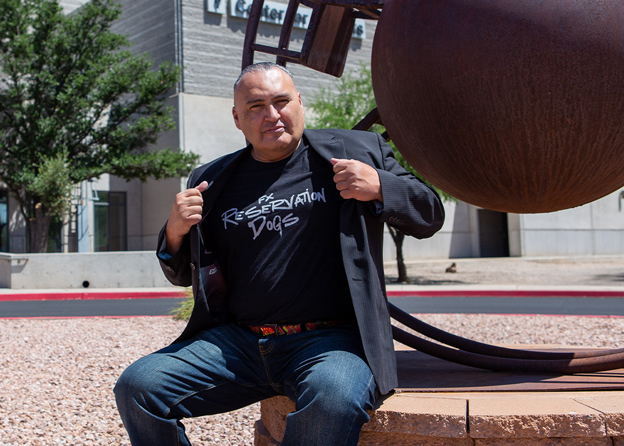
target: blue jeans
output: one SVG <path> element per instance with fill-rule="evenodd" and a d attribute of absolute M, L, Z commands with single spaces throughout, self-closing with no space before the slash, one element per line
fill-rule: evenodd
<path fill-rule="evenodd" d="M 133 446 L 190 445 L 180 419 L 221 413 L 237 409 L 276 395 L 286 395 L 296 403 L 296 410 L 287 416 L 286 428 L 282 446 L 322 446 L 357 445 L 362 425 L 370 419 L 366 411 L 373 408 L 376 391 L 376 384 L 364 357 L 360 336 L 356 327 L 347 326 L 328 327 L 293 335 L 263 338 L 234 324 L 230 324 L 203 331 L 191 340 L 172 345 L 140 359 L 128 367 L 119 378 L 114 390 L 118 409 Z"/>

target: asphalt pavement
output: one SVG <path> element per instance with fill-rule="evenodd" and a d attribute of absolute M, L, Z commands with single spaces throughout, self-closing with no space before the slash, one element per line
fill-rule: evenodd
<path fill-rule="evenodd" d="M 35 301 L 31 300 L 19 301 L 0 301 L 0 318 L 63 318 L 86 317 L 115 317 L 160 316 L 170 315 L 180 305 L 184 299 L 176 298 L 136 298 L 130 299 L 58 300 L 45 300 Z"/>
<path fill-rule="evenodd" d="M 404 295 L 394 298 L 390 290 L 389 302 L 409 313 L 437 313 L 490 314 L 532 314 L 557 315 L 624 316 L 624 289 L 619 296 L 566 297 L 558 296 L 549 296 L 547 292 L 538 292 L 530 296 L 514 297 L 506 293 L 499 296 L 428 296 Z M 136 298 L 132 299 L 105 299 L 83 300 L 0 301 L 0 318 L 49 318 L 161 316 L 171 315 L 184 299 L 176 298 Z"/>

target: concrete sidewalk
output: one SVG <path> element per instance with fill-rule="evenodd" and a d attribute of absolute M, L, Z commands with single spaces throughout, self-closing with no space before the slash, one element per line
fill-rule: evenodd
<path fill-rule="evenodd" d="M 178 287 L 163 287 L 161 288 L 119 288 L 97 289 L 84 288 L 74 289 L 18 289 L 0 288 L 0 301 L 57 300 L 55 301 L 70 300 L 88 300 L 111 299 L 146 299 L 169 298 L 182 298 L 186 296 L 186 289 Z"/>
<path fill-rule="evenodd" d="M 384 265 L 387 281 L 388 296 L 420 295 L 425 296 L 516 296 L 587 296 L 624 297 L 624 255 L 614 256 L 554 257 L 546 258 L 490 258 L 429 260 L 406 262 L 411 283 L 405 284 L 396 283 L 396 262 L 389 262 Z M 186 295 L 186 289 L 174 286 L 158 288 L 118 288 L 96 289 L 92 288 L 23 290 L 0 288 L 0 301 L 27 300 L 69 300 L 181 298 Z M 445 272 L 454 263 L 456 272 Z"/>
<path fill-rule="evenodd" d="M 440 287 L 444 286 L 459 287 L 509 287 L 513 288 L 534 287 L 544 288 L 563 287 L 574 289 L 590 287 L 624 288 L 624 255 L 608 256 L 538 257 L 534 258 L 522 257 L 453 259 L 406 262 L 411 285 Z M 395 285 L 397 275 L 396 262 L 388 262 L 384 264 L 388 285 Z M 456 272 L 445 272 L 454 263 Z"/>

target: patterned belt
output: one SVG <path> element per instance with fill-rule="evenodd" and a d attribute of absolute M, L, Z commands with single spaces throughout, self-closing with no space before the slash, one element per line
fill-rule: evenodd
<path fill-rule="evenodd" d="M 312 331 L 325 326 L 333 326 L 345 324 L 345 321 L 320 321 L 316 322 L 310 322 L 298 324 L 268 324 L 253 326 L 255 325 L 244 325 L 253 332 L 262 336 L 276 336 L 289 335 L 308 331 Z"/>

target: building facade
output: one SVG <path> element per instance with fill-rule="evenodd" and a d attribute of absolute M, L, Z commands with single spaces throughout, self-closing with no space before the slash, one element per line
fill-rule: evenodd
<path fill-rule="evenodd" d="M 184 71 L 176 90 L 167 100 L 175 111 L 177 128 L 162 135 L 156 148 L 175 147 L 199 154 L 203 163 L 245 146 L 244 136 L 236 129 L 231 115 L 233 82 L 240 73 L 248 9 L 252 0 L 123 0 L 123 14 L 112 31 L 129 36 L 133 52 L 151 54 L 156 64 L 167 61 L 180 65 Z M 624 191 L 618 191 L 596 202 L 574 209 L 546 214 L 524 215 L 506 214 L 478 208 L 462 202 L 447 204 L 447 220 L 441 232 L 429 240 L 406 239 L 404 244 L 405 259 L 482 257 L 624 254 Z M 134 251 L 155 249 L 158 232 L 168 216 L 173 198 L 185 185 L 185 178 L 141 182 L 137 180 L 130 182 L 106 174 L 96 181 L 83 184 L 76 188 L 71 219 L 65 226 L 56 230 L 50 249 L 68 252 Z M 15 204 L 4 189 L 0 188 L 0 251 L 25 252 L 27 244 L 23 217 L 17 213 Z M 345 72 L 357 70 L 362 62 L 369 64 L 376 22 L 362 20 L 357 23 L 351 42 Z M 336 78 L 290 63 L 305 106 L 321 88 L 332 88 Z M 258 31 L 258 42 L 276 47 L 281 29 L 280 23 L 286 8 L 284 0 L 267 1 L 264 16 Z M 291 39 L 292 50 L 303 42 L 307 23 L 306 10 L 302 9 Z M 84 0 L 66 0 L 61 3 L 68 15 L 81 6 Z M 394 244 L 388 234 L 383 254 L 388 262 L 394 259 Z M 273 56 L 256 53 L 256 61 L 275 60 Z"/>

